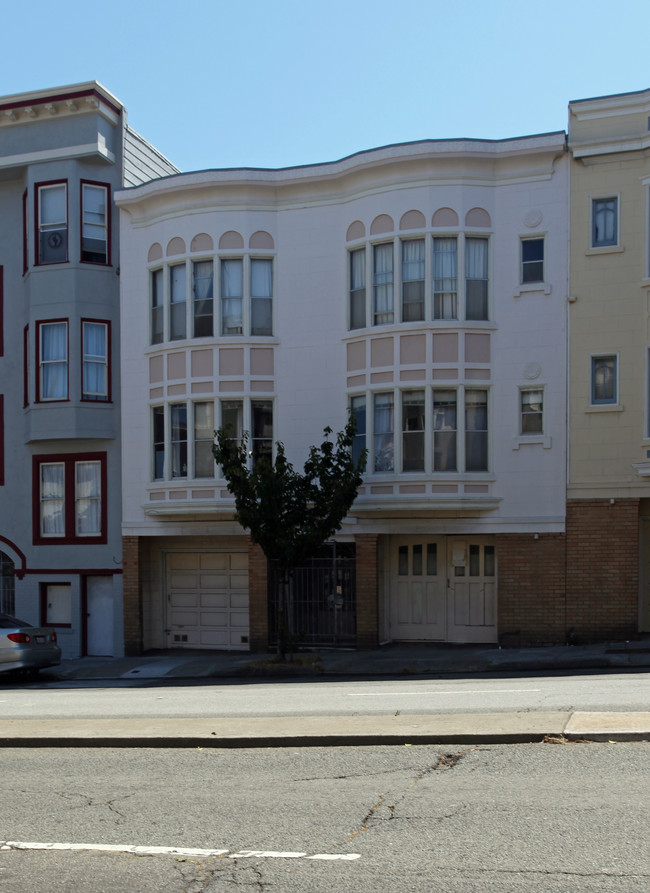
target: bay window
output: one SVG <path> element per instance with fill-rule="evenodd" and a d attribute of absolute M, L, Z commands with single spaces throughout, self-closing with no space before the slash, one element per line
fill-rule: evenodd
<path fill-rule="evenodd" d="M 45 401 L 68 400 L 68 321 L 58 320 L 49 322 L 41 322 L 37 324 L 37 352 L 39 367 L 38 392 L 38 401 Z"/>
<path fill-rule="evenodd" d="M 394 319 L 393 290 L 393 242 L 373 246 L 373 325 L 392 323 Z"/>
<path fill-rule="evenodd" d="M 457 392 L 452 389 L 434 389 L 433 396 L 433 470 L 443 472 L 455 472 L 457 468 Z"/>
<path fill-rule="evenodd" d="M 351 417 L 355 425 L 355 430 L 352 447 L 352 457 L 354 462 L 357 463 L 366 447 L 366 399 L 365 395 L 351 397 L 350 404 L 350 411 Z"/>
<path fill-rule="evenodd" d="M 480 389 L 466 389 L 465 394 L 465 471 L 487 471 L 488 465 L 488 427 L 487 404 L 487 391 Z"/>
<path fill-rule="evenodd" d="M 434 258 L 433 263 L 433 315 L 434 319 L 458 319 L 457 300 L 457 237 L 445 238 L 435 237 L 433 241 Z"/>
<path fill-rule="evenodd" d="M 153 476 L 154 480 L 160 480 L 164 479 L 165 473 L 165 411 L 164 406 L 154 406 L 152 412 L 153 457 Z"/>
<path fill-rule="evenodd" d="M 81 181 L 81 230 L 81 261 L 105 265 L 109 263 L 108 246 L 110 202 L 109 187 L 105 185 Z"/>
<path fill-rule="evenodd" d="M 465 239 L 465 258 L 466 320 L 488 320 L 488 239 L 469 237 Z"/>
<path fill-rule="evenodd" d="M 366 326 L 366 251 L 364 247 L 350 252 L 350 277 L 349 310 L 350 316 L 349 325 L 350 329 L 362 328 Z"/>
<path fill-rule="evenodd" d="M 425 243 L 423 238 L 414 240 L 402 241 L 402 322 L 419 321 L 424 319 L 425 277 Z"/>
<path fill-rule="evenodd" d="M 110 401 L 109 360 L 109 347 L 110 343 L 109 324 L 105 322 L 93 321 L 82 321 L 82 348 L 83 352 L 82 369 L 82 400 L 93 401 Z"/>
<path fill-rule="evenodd" d="M 171 422 L 171 472 L 172 478 L 184 478 L 188 476 L 187 459 L 188 461 L 188 451 L 187 406 L 185 402 L 181 404 L 172 404 L 170 408 Z"/>
<path fill-rule="evenodd" d="M 376 393 L 374 397 L 373 405 L 374 459 L 374 472 L 394 471 L 394 428 L 393 393 Z"/>
<path fill-rule="evenodd" d="M 261 460 L 272 461 L 273 431 L 273 406 L 271 401 L 267 400 L 258 401 L 251 401 L 251 424 L 252 434 L 251 441 L 253 466 Z"/>
<path fill-rule="evenodd" d="M 170 340 L 181 340 L 186 338 L 187 329 L 186 316 L 186 265 L 184 263 L 174 265 L 169 268 L 170 292 L 169 324 Z"/>
<path fill-rule="evenodd" d="M 273 285 L 273 267 L 271 259 L 251 259 L 250 264 L 251 327 L 251 336 L 272 335 L 272 307 Z"/>
<path fill-rule="evenodd" d="M 214 330 L 213 325 L 214 301 L 213 278 L 213 261 L 206 261 L 194 262 L 192 266 L 193 314 L 193 337 L 212 337 Z"/>
<path fill-rule="evenodd" d="M 193 403 L 194 445 L 194 478 L 204 478 L 215 477 L 215 463 L 212 449 L 214 441 L 214 403 L 205 401 Z"/>
<path fill-rule="evenodd" d="M 221 264 L 221 335 L 241 335 L 243 331 L 243 261 L 239 259 L 222 259 Z"/>
<path fill-rule="evenodd" d="M 418 471 L 424 471 L 425 465 L 424 441 L 425 435 L 425 390 L 410 390 L 402 392 L 402 468 L 403 472 Z"/>
<path fill-rule="evenodd" d="M 151 299 L 151 344 L 163 343 L 164 337 L 164 299 L 163 270 L 159 269 L 151 272 L 150 277 Z"/>

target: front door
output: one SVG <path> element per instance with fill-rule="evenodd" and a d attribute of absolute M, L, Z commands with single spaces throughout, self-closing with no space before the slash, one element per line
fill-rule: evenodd
<path fill-rule="evenodd" d="M 490 537 L 424 537 L 400 536 L 392 538 L 391 559 L 390 636 L 395 641 L 442 641 L 460 643 L 488 643 L 497 642 L 495 549 Z"/>
<path fill-rule="evenodd" d="M 114 613 L 113 594 L 113 576 L 89 576 L 85 578 L 86 592 L 86 653 L 90 656 L 113 656 L 113 617 Z"/>

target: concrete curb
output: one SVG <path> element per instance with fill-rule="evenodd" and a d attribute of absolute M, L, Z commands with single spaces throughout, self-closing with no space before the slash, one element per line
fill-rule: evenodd
<path fill-rule="evenodd" d="M 0 747 L 60 747 L 239 748 L 362 746 L 436 744 L 496 744 L 549 741 L 560 743 L 575 741 L 633 741 L 650 740 L 650 713 L 527 712 L 498 714 L 458 714 L 336 717 L 210 718 L 132 720 L 7 720 L 0 722 Z"/>

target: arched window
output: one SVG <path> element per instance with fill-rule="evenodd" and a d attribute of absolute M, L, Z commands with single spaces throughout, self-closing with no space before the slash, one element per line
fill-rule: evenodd
<path fill-rule="evenodd" d="M 12 560 L 4 553 L 0 551 L 0 612 L 11 614 L 15 614 L 15 587 L 14 564 Z"/>

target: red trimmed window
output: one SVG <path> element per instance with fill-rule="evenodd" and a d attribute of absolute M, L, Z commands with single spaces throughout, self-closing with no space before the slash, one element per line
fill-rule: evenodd
<path fill-rule="evenodd" d="M 5 484 L 4 475 L 4 395 L 0 395 L 0 486 Z"/>
<path fill-rule="evenodd" d="M 35 220 L 36 234 L 35 251 L 37 264 L 50 264 L 68 262 L 68 222 L 67 199 L 67 180 L 35 184 Z"/>
<path fill-rule="evenodd" d="M 23 275 L 27 274 L 28 266 L 28 195 L 27 190 L 23 193 L 22 202 L 23 226 Z"/>
<path fill-rule="evenodd" d="M 86 319 L 81 321 L 82 365 L 82 401 L 88 401 L 111 402 L 111 378 L 110 359 L 111 341 L 110 322 L 102 320 Z"/>
<path fill-rule="evenodd" d="M 68 321 L 64 319 L 43 321 L 37 323 L 37 340 L 36 351 L 38 366 L 38 372 L 36 394 L 36 402 L 63 401 L 68 399 L 69 388 L 68 351 Z"/>
<path fill-rule="evenodd" d="M 81 180 L 81 252 L 80 256 L 82 262 L 106 265 L 110 264 L 110 185 L 103 183 Z"/>
<path fill-rule="evenodd" d="M 4 306 L 3 302 L 4 298 L 3 293 L 3 266 L 0 264 L 0 357 L 4 356 Z"/>
<path fill-rule="evenodd" d="M 71 454 L 39 455 L 33 457 L 33 544 L 100 544 L 106 542 L 107 519 L 106 500 L 107 474 L 105 453 L 88 453 L 84 454 Z"/>
<path fill-rule="evenodd" d="M 29 327 L 27 324 L 24 328 L 23 347 L 23 388 L 24 392 L 23 397 L 23 406 L 25 407 L 29 405 Z"/>

